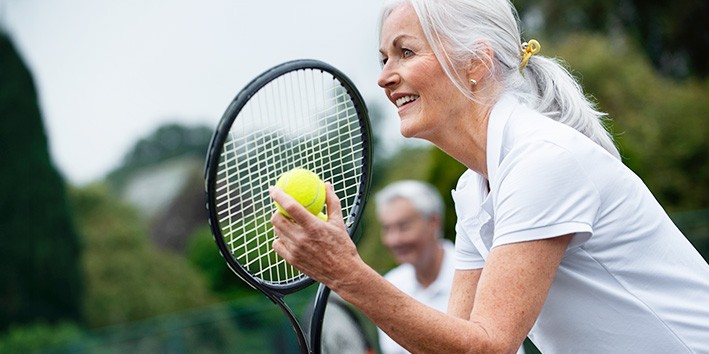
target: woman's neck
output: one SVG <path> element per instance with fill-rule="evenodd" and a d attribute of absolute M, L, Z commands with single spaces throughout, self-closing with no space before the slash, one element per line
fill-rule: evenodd
<path fill-rule="evenodd" d="M 442 129 L 438 135 L 429 139 L 435 145 L 447 154 L 461 163 L 468 168 L 486 177 L 487 177 L 487 132 L 489 116 L 493 106 L 492 104 L 480 105 L 475 104 L 471 108 L 471 114 L 460 119 L 452 119 L 450 124 Z"/>

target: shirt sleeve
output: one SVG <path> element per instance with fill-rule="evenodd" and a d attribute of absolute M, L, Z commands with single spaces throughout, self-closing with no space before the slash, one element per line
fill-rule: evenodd
<path fill-rule="evenodd" d="M 466 270 L 479 269 L 483 268 L 485 262 L 483 257 L 479 252 L 468 235 L 463 228 L 460 221 L 456 225 L 455 254 L 455 268 L 459 270 Z"/>
<path fill-rule="evenodd" d="M 510 151 L 498 170 L 498 176 L 492 187 L 495 207 L 495 234 L 492 247 L 511 243 L 549 238 L 575 233 L 569 248 L 579 246 L 588 240 L 593 232 L 593 224 L 599 210 L 600 196 L 585 170 L 593 166 L 585 166 L 569 151 L 549 141 L 533 141 Z"/>
<path fill-rule="evenodd" d="M 450 192 L 454 203 L 457 220 L 455 227 L 456 234 L 455 243 L 455 268 L 462 270 L 481 269 L 484 265 L 484 257 L 475 246 L 471 237 L 479 237 L 478 228 L 473 227 L 479 211 L 480 196 L 475 193 L 475 182 L 477 174 L 471 170 L 467 170 L 459 179 L 455 189 Z"/>

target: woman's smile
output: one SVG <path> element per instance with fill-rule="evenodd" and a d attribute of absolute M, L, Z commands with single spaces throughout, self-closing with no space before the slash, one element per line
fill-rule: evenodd
<path fill-rule="evenodd" d="M 404 137 L 415 137 L 431 140 L 438 130 L 456 118 L 450 114 L 464 111 L 458 108 L 471 104 L 463 93 L 455 86 L 443 69 L 429 44 L 414 10 L 411 6 L 401 6 L 392 12 L 382 25 L 380 41 L 380 53 L 383 67 L 377 84 L 383 88 L 389 100 L 397 107 L 401 122 L 400 131 Z"/>

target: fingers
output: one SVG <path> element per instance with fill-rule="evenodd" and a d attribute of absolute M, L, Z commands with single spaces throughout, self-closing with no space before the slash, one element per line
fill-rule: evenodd
<path fill-rule="evenodd" d="M 278 211 L 274 212 L 270 220 L 277 238 L 272 244 L 272 248 L 289 263 L 295 265 L 301 265 L 299 261 L 310 258 L 316 253 L 322 253 L 318 251 L 313 251 L 311 239 L 328 240 L 333 238 L 324 235 L 344 235 L 343 239 L 350 240 L 344 226 L 340 202 L 331 183 L 326 183 L 326 199 L 328 215 L 328 220 L 327 224 L 307 210 L 294 199 L 281 189 L 273 186 L 269 188 L 269 195 L 289 214 L 290 218 Z"/>
<path fill-rule="evenodd" d="M 286 246 L 283 240 L 279 238 L 277 238 L 273 241 L 272 246 L 273 250 L 288 262 L 291 258 L 291 254 L 287 247 Z"/>
<path fill-rule="evenodd" d="M 299 224 L 304 226 L 317 221 L 319 218 L 309 212 L 293 198 L 281 189 L 275 186 L 271 186 L 269 189 L 269 194 L 290 216 L 292 220 Z M 344 224 L 341 208 L 341 203 L 330 182 L 326 182 L 326 200 L 328 220 L 334 220 L 340 223 Z"/>
<path fill-rule="evenodd" d="M 358 257 L 357 251 L 344 226 L 341 209 L 341 204 L 331 183 L 326 183 L 326 199 L 328 215 L 328 221 L 324 222 L 308 211 L 280 188 L 274 187 L 269 188 L 269 194 L 292 218 L 287 217 L 279 211 L 275 211 L 270 219 L 277 237 L 272 243 L 272 249 L 287 262 L 315 280 L 321 281 L 337 278 L 336 273 L 348 270 L 342 266 L 343 259 Z"/>
<path fill-rule="evenodd" d="M 311 235 L 305 229 L 295 222 L 277 211 L 276 211 L 271 219 L 276 237 L 272 244 L 272 249 L 287 262 L 304 272 L 307 270 L 307 263 L 302 263 L 309 258 L 308 254 L 304 253 L 307 248 L 308 243 L 307 238 Z M 320 221 L 316 217 L 315 221 Z"/>
<path fill-rule="evenodd" d="M 340 223 L 344 224 L 343 219 L 340 200 L 337 196 L 331 183 L 329 182 L 325 182 L 326 190 L 326 201 L 328 217 L 328 221 L 334 220 Z"/>
<path fill-rule="evenodd" d="M 287 261 L 290 263 L 293 257 L 291 248 L 293 245 L 293 240 L 290 239 L 296 235 L 298 231 L 294 232 L 293 228 L 299 228 L 298 225 L 278 211 L 275 211 L 271 218 L 271 222 L 274 228 L 274 233 L 276 237 L 272 244 L 274 251 Z"/>
<path fill-rule="evenodd" d="M 272 185 L 269 189 L 269 194 L 290 216 L 296 223 L 303 225 L 314 220 L 319 220 L 316 216 L 312 214 L 293 198 L 280 188 Z"/>

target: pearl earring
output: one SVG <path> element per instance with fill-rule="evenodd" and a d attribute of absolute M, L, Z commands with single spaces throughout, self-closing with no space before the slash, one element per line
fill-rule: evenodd
<path fill-rule="evenodd" d="M 470 79 L 471 84 L 474 86 L 476 86 L 478 82 L 476 82 L 478 81 L 474 79 Z"/>

